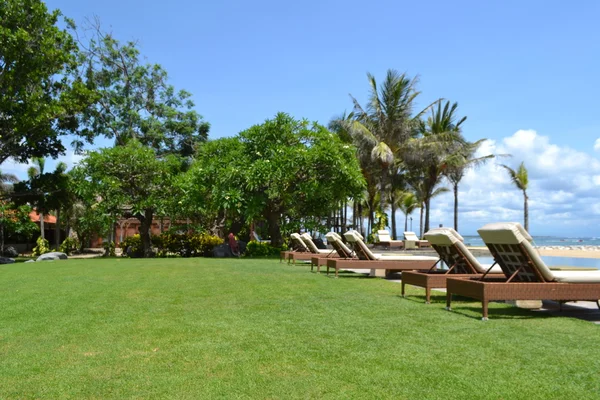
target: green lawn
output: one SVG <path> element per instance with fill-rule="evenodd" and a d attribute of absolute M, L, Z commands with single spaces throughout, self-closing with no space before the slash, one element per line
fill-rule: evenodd
<path fill-rule="evenodd" d="M 191 398 L 252 398 L 529 399 L 573 399 L 600 398 L 600 327 L 575 319 L 549 317 L 502 305 L 491 305 L 489 322 L 481 322 L 479 303 L 455 302 L 453 312 L 444 311 L 444 296 L 434 297 L 434 304 L 424 305 L 422 290 L 413 289 L 407 299 L 399 297 L 400 285 L 380 279 L 369 279 L 350 274 L 336 279 L 308 272 L 307 266 L 290 266 L 271 260 L 159 259 L 145 261 L 124 259 L 91 259 L 0 266 L 0 398 Z"/>

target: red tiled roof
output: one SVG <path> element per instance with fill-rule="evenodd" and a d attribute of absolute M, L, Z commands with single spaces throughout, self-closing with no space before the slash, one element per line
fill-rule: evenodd
<path fill-rule="evenodd" d="M 36 222 L 40 222 L 40 215 L 35 211 L 33 211 L 29 214 L 31 221 Z M 44 222 L 47 223 L 56 223 L 56 217 L 51 215 L 44 215 Z"/>

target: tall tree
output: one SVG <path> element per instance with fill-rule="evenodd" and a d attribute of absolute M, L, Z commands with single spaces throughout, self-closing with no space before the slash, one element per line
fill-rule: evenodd
<path fill-rule="evenodd" d="M 172 200 L 173 195 L 170 189 L 174 178 L 181 167 L 180 160 L 173 156 L 157 158 L 156 151 L 144 145 L 133 139 L 123 146 L 101 149 L 96 152 L 91 152 L 80 163 L 73 173 L 77 177 L 79 195 L 89 199 L 95 199 L 96 203 L 92 206 L 98 213 L 106 215 L 121 215 L 125 213 L 129 213 L 140 221 L 140 234 L 143 246 L 143 253 L 146 258 L 152 256 L 151 239 L 151 229 L 153 218 L 156 213 L 161 213 L 167 202 Z"/>
<path fill-rule="evenodd" d="M 285 113 L 278 113 L 275 117 L 241 132 L 238 137 L 216 140 L 203 146 L 184 184 L 186 204 L 200 204 L 217 211 L 217 215 L 230 218 L 225 212 L 241 215 L 248 221 L 261 220 L 266 222 L 272 245 L 282 245 L 283 234 L 305 228 L 313 221 L 326 219 L 339 209 L 339 203 L 362 192 L 364 184 L 356 158 L 354 146 L 342 142 L 323 126 L 303 120 L 297 120 Z M 219 156 L 227 148 L 234 156 Z"/>
<path fill-rule="evenodd" d="M 527 190 L 529 185 L 528 172 L 523 162 L 522 161 L 517 170 L 515 170 L 506 165 L 502 164 L 500 165 L 506 169 L 513 183 L 518 189 L 522 191 L 524 199 L 524 224 L 525 230 L 529 230 L 528 200 Z"/>
<path fill-rule="evenodd" d="M 488 139 L 481 139 L 475 142 L 466 142 L 462 144 L 459 143 L 457 149 L 453 151 L 448 161 L 448 166 L 444 172 L 444 174 L 452 186 L 454 197 L 454 229 L 458 232 L 458 186 L 460 182 L 469 168 L 475 168 L 485 163 L 490 159 L 496 156 L 492 154 L 476 157 L 475 154 L 483 142 L 484 142 Z"/>
<path fill-rule="evenodd" d="M 467 117 L 457 118 L 456 113 L 459 104 L 448 101 L 442 106 L 443 101 L 439 101 L 426 121 L 421 121 L 419 129 L 420 136 L 410 140 L 405 153 L 405 163 L 414 170 L 422 170 L 423 178 L 423 198 L 425 209 L 425 216 L 424 231 L 427 232 L 430 228 L 430 204 L 437 187 L 440 183 L 444 172 L 448 166 L 448 162 L 454 150 L 465 142 L 461 134 L 461 126 Z"/>
<path fill-rule="evenodd" d="M 420 203 L 414 193 L 410 192 L 404 192 L 402 196 L 399 198 L 399 202 L 398 206 L 399 208 L 405 216 L 405 220 L 404 231 L 408 231 L 408 221 L 409 215 L 413 213 L 417 208 L 420 208 Z"/>
<path fill-rule="evenodd" d="M 90 28 L 94 35 L 89 44 L 84 47 L 82 61 L 86 66 L 82 79 L 88 88 L 96 93 L 95 101 L 86 109 L 81 118 L 81 135 L 89 140 L 100 135 L 114 140 L 115 145 L 125 145 L 131 140 L 136 140 L 143 145 L 152 147 L 158 155 L 175 154 L 188 157 L 194 154 L 199 143 L 206 141 L 210 125 L 194 110 L 194 104 L 189 93 L 183 90 L 177 91 L 168 82 L 167 72 L 158 64 L 142 64 L 140 53 L 135 42 L 121 43 L 111 35 L 103 33 L 98 24 Z M 80 149 L 84 144 L 81 139 L 73 143 Z"/>
<path fill-rule="evenodd" d="M 385 207 L 387 185 L 390 167 L 394 165 L 402 147 L 413 134 L 416 120 L 412 115 L 414 99 L 421 93 L 416 90 L 417 79 L 408 77 L 405 73 L 401 74 L 395 70 L 389 69 L 381 87 L 379 87 L 373 75 L 367 74 L 370 87 L 369 100 L 365 108 L 351 95 L 354 106 L 353 112 L 347 120 L 347 130 L 352 136 L 357 147 L 364 149 L 370 154 L 371 160 L 377 162 L 379 166 L 380 209 L 383 211 Z"/>
<path fill-rule="evenodd" d="M 0 5 L 0 165 L 9 158 L 22 162 L 34 157 L 56 156 L 63 153 L 65 149 L 60 139 L 60 134 L 75 133 L 78 127 L 76 115 L 89 101 L 90 92 L 80 80 L 71 78 L 77 67 L 77 45 L 70 34 L 57 26 L 62 13 L 57 10 L 49 12 L 44 2 L 37 0 L 3 0 Z M 67 25 L 71 24 L 70 20 L 64 19 Z"/>

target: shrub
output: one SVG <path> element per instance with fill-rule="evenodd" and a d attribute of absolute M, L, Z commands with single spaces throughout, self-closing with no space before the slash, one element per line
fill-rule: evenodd
<path fill-rule="evenodd" d="M 46 253 L 50 252 L 49 241 L 39 236 L 36 242 L 36 246 L 33 249 L 33 256 L 36 257 Z"/>
<path fill-rule="evenodd" d="M 287 250 L 286 246 L 277 247 L 270 244 L 256 241 L 250 241 L 246 247 L 246 256 L 252 257 L 275 256 L 279 256 L 281 251 Z"/>
<path fill-rule="evenodd" d="M 158 249 L 158 257 L 165 257 L 173 255 L 184 257 L 210 256 L 214 247 L 223 243 L 223 239 L 216 236 L 204 233 L 200 234 L 196 233 L 174 233 L 166 232 L 158 236 L 153 238 L 153 243 Z"/>
<path fill-rule="evenodd" d="M 77 239 L 71 237 L 67 237 L 62 243 L 59 247 L 59 251 L 64 253 L 68 255 L 70 255 L 75 251 L 79 249 L 79 243 Z"/>
<path fill-rule="evenodd" d="M 113 257 L 116 256 L 115 248 L 115 244 L 114 241 L 110 241 L 110 242 L 103 243 L 103 245 L 105 252 L 104 256 L 109 256 Z"/>
<path fill-rule="evenodd" d="M 129 257 L 134 258 L 141 257 L 143 251 L 141 238 L 139 234 L 134 235 L 126 238 L 120 243 L 120 246 L 123 250 L 122 257 Z"/>

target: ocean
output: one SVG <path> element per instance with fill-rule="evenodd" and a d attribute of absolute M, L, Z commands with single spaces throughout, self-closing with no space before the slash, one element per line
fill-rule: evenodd
<path fill-rule="evenodd" d="M 534 245 L 539 246 L 600 246 L 600 237 L 570 237 L 548 236 L 533 236 L 534 241 Z M 470 246 L 485 246 L 480 236 L 472 236 L 464 236 L 464 243 Z"/>

